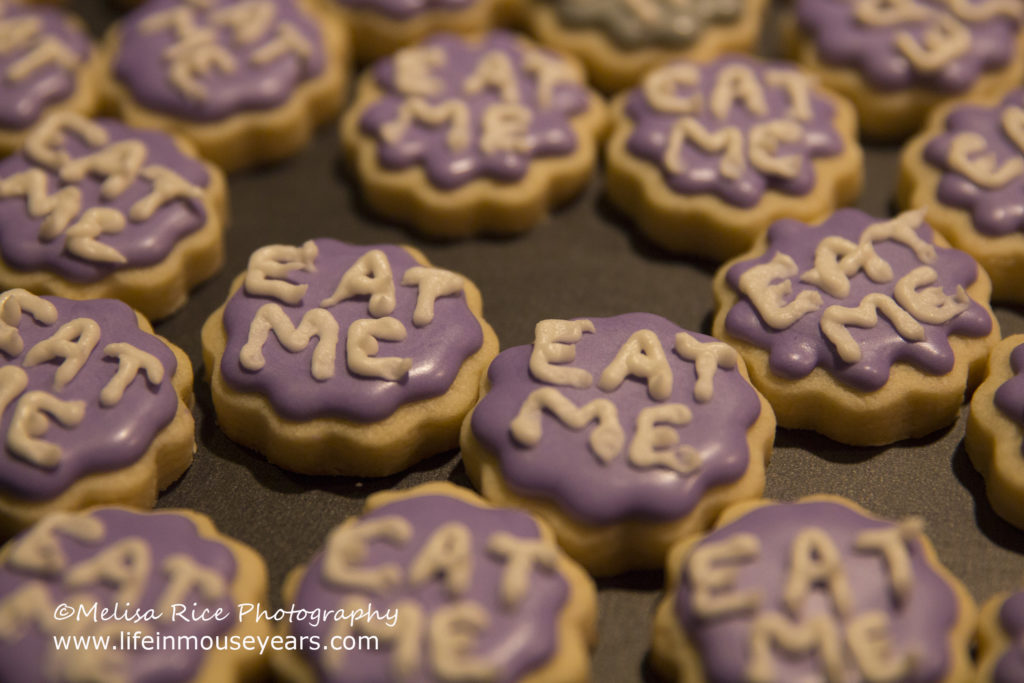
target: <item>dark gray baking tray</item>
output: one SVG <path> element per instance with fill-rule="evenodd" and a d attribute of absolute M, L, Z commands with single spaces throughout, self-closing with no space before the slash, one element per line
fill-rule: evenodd
<path fill-rule="evenodd" d="M 306 477 L 283 471 L 226 438 L 217 427 L 203 375 L 199 331 L 204 320 L 223 301 L 231 281 L 257 247 L 273 243 L 298 244 L 311 237 L 330 236 L 356 243 L 412 243 L 436 264 L 473 278 L 483 293 L 486 313 L 504 348 L 532 342 L 534 324 L 540 319 L 614 315 L 634 311 L 656 312 L 688 329 L 708 332 L 713 308 L 711 286 L 714 264 L 666 256 L 643 239 L 606 202 L 599 172 L 581 196 L 523 237 L 505 240 L 472 240 L 449 244 L 428 243 L 400 228 L 372 217 L 360 201 L 359 191 L 340 165 L 335 126 L 328 126 L 301 155 L 272 167 L 230 177 L 233 219 L 227 238 L 227 264 L 218 276 L 195 290 L 185 310 L 157 325 L 157 331 L 183 347 L 196 369 L 196 414 L 199 448 L 192 468 L 159 499 L 159 507 L 189 507 L 210 515 L 221 530 L 255 547 L 269 563 L 273 601 L 288 569 L 308 559 L 334 525 L 359 511 L 367 494 L 386 488 L 405 488 L 428 480 L 447 479 L 469 486 L 456 452 L 441 454 L 405 473 L 380 480 Z M 998 518 L 985 500 L 982 480 L 972 467 L 961 444 L 967 408 L 952 428 L 887 448 L 851 448 L 807 432 L 779 430 L 767 477 L 767 496 L 787 500 L 818 492 L 845 495 L 880 515 L 897 518 L 913 514 L 923 516 L 941 558 L 981 602 L 998 590 L 1016 588 L 1024 577 L 1024 534 Z M 651 677 L 644 664 L 653 609 L 663 581 L 658 571 L 601 580 L 599 640 L 594 657 L 594 680 L 621 683 Z M 890 213 L 897 176 L 897 148 L 872 147 L 867 154 L 867 186 L 858 207 L 880 216 Z M 73 8 L 84 15 L 97 34 L 118 14 L 114 6 L 98 0 L 75 0 Z M 1004 335 L 1024 331 L 1024 310 L 996 307 Z"/>

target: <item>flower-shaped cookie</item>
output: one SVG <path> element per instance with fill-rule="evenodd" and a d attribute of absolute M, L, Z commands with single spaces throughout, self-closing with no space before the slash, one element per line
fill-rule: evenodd
<path fill-rule="evenodd" d="M 1024 680 L 1024 591 L 1019 590 L 1013 593 L 1006 592 L 995 595 L 983 606 L 979 619 L 978 642 L 978 683 L 1019 683 Z"/>
<path fill-rule="evenodd" d="M 152 319 L 165 317 L 185 304 L 190 288 L 218 271 L 223 257 L 223 231 L 227 210 L 226 189 L 222 172 L 197 157 L 188 143 L 164 133 L 129 126 L 112 119 L 91 120 L 68 112 L 55 113 L 34 128 L 19 151 L 0 162 L 0 285 L 82 299 L 109 297 L 122 299 Z"/>
<path fill-rule="evenodd" d="M 606 116 L 603 102 L 586 87 L 582 72 L 575 63 L 518 35 L 496 30 L 472 39 L 448 34 L 436 36 L 375 63 L 361 79 L 356 100 L 342 124 L 342 139 L 368 202 L 378 213 L 400 220 L 433 237 L 457 237 L 481 231 L 509 233 L 527 230 L 542 218 L 551 206 L 568 200 L 589 179 L 596 157 L 596 138 L 603 130 Z"/>
<path fill-rule="evenodd" d="M 86 27 L 73 15 L 55 8 L 32 6 L 13 0 L 0 0 L 0 155 L 10 153 L 21 144 L 28 129 L 48 114 L 59 109 L 89 115 L 94 113 L 99 103 L 99 54 L 93 49 Z"/>
<path fill-rule="evenodd" d="M 811 77 L 789 63 L 728 55 L 708 63 L 673 62 L 649 72 L 638 87 L 619 97 L 615 107 L 615 125 L 607 150 L 608 194 L 652 240 L 667 249 L 722 260 L 749 248 L 755 238 L 775 220 L 785 216 L 813 222 L 856 197 L 861 189 L 863 153 L 856 138 L 856 117 L 848 102 L 816 85 Z"/>
<path fill-rule="evenodd" d="M 267 603 L 267 573 L 263 561 L 251 548 L 219 533 L 207 517 L 188 510 L 134 511 L 116 507 L 97 507 L 84 512 L 51 514 L 0 549 L 0 681 L 243 681 L 266 672 L 266 659 L 254 644 L 271 638 L 271 621 L 259 620 L 245 612 L 245 606 Z"/>
<path fill-rule="evenodd" d="M 154 334 L 146 321 L 123 303 L 112 300 L 75 301 L 53 297 L 38 297 L 21 289 L 0 293 L 0 538 L 54 510 L 70 510 L 103 501 L 152 507 L 158 491 L 168 486 L 190 466 L 194 449 L 191 365 L 182 351 Z"/>
<path fill-rule="evenodd" d="M 286 681 L 335 683 L 398 680 L 445 681 L 527 681 L 543 683 L 590 680 L 588 644 L 592 642 L 596 619 L 596 599 L 593 584 L 587 575 L 558 548 L 549 530 L 522 510 L 494 508 L 467 489 L 436 482 L 399 492 L 379 492 L 368 498 L 364 512 L 335 528 L 309 564 L 295 569 L 286 580 L 284 602 L 303 610 L 338 609 L 344 616 L 316 624 L 300 622 L 289 625 L 287 634 L 326 643 L 351 641 L 370 636 L 378 638 L 381 647 L 333 651 L 327 648 L 284 654 L 274 660 L 276 673 Z"/>
<path fill-rule="evenodd" d="M 1024 265 L 1024 89 L 1018 89 L 1003 97 L 953 104 L 936 112 L 925 130 L 907 145 L 902 158 L 901 197 L 907 208 L 925 208 L 929 222 L 957 247 L 975 256 L 993 280 L 993 299 L 1024 302 L 1024 289 L 1020 285 L 1020 273 Z"/>
<path fill-rule="evenodd" d="M 850 98 L 858 109 L 862 130 L 872 138 L 899 139 L 916 130 L 934 105 L 954 97 L 1004 91 L 1019 84 L 1024 74 L 1024 5 L 1016 0 L 795 0 L 793 11 L 798 28 L 791 37 L 791 48 L 802 62 L 821 76 L 825 84 Z"/>
<path fill-rule="evenodd" d="M 764 465 L 771 451 L 775 425 L 771 410 L 750 383 L 736 350 L 708 336 L 688 332 L 654 314 L 635 313 L 609 318 L 543 321 L 537 324 L 534 345 L 506 349 L 492 363 L 482 399 L 463 425 L 462 454 L 470 477 L 487 498 L 499 504 L 528 508 L 549 522 L 567 551 L 594 574 L 607 575 L 635 568 L 659 567 L 670 544 L 688 534 L 703 530 L 727 503 L 760 495 L 764 485 Z"/>
<path fill-rule="evenodd" d="M 928 433 L 956 420 L 966 389 L 977 384 L 986 355 L 1000 335 L 989 305 L 990 281 L 969 254 L 952 249 L 924 221 L 922 210 L 880 220 L 854 209 L 841 210 L 815 227 L 793 220 L 778 220 L 749 252 L 722 266 L 713 284 L 718 306 L 713 328 L 717 336 L 735 345 L 746 360 L 754 383 L 770 401 L 782 426 L 813 429 L 847 444 L 878 445 Z"/>
<path fill-rule="evenodd" d="M 816 496 L 793 503 L 751 502 L 728 507 L 709 534 L 687 540 L 672 549 L 667 566 L 667 593 L 657 609 L 651 663 L 669 679 L 681 683 L 697 681 L 755 681 L 759 683 L 791 683 L 795 681 L 894 681 L 922 683 L 964 683 L 973 673 L 968 649 L 973 630 L 976 607 L 965 587 L 941 564 L 917 517 L 894 523 L 874 517 L 849 500 L 832 496 Z"/>
<path fill-rule="evenodd" d="M 290 156 L 307 144 L 316 125 L 334 116 L 340 107 L 346 76 L 347 37 L 341 27 L 329 19 L 317 3 L 306 0 L 153 0 L 135 9 L 109 31 L 105 44 L 110 94 L 122 117 L 130 124 L 169 130 L 189 138 L 203 154 L 228 171 Z"/>

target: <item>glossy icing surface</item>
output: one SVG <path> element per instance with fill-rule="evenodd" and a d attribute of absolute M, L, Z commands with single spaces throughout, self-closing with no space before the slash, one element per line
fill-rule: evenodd
<path fill-rule="evenodd" d="M 894 363 L 904 362 L 925 373 L 935 375 L 948 373 L 955 363 L 949 336 L 984 337 L 991 331 L 992 318 L 985 308 L 962 292 L 977 278 L 978 266 L 970 256 L 958 250 L 933 246 L 933 229 L 924 222 L 920 212 L 908 212 L 891 220 L 880 220 L 855 209 L 841 209 L 818 227 L 787 219 L 778 221 L 769 228 L 766 253 L 734 264 L 727 273 L 727 285 L 742 295 L 726 315 L 725 326 L 728 333 L 769 352 L 771 372 L 788 379 L 804 378 L 817 366 L 856 390 L 871 391 L 884 386 Z M 828 285 L 830 271 L 840 271 Z"/>
<path fill-rule="evenodd" d="M 3 320 L 0 324 L 0 395 L 2 447 L 0 454 L 0 492 L 35 501 L 55 497 L 84 475 L 129 467 L 145 452 L 157 433 L 172 421 L 180 401 L 171 381 L 177 366 L 175 356 L 165 344 L 152 335 L 138 329 L 136 314 L 126 304 L 112 300 L 73 301 L 54 297 L 37 297 L 21 290 L 9 290 L 18 294 L 0 293 Z"/>
<path fill-rule="evenodd" d="M 360 131 L 376 142 L 379 163 L 388 170 L 422 167 L 429 182 L 442 189 L 454 189 L 480 177 L 500 182 L 514 182 L 524 177 L 533 158 L 570 155 L 580 144 L 571 124 L 573 117 L 587 110 L 589 95 L 581 74 L 560 56 L 506 31 L 491 31 L 476 42 L 449 34 L 440 34 L 375 63 L 371 71 L 381 94 L 360 117 Z"/>
<path fill-rule="evenodd" d="M 562 23 L 574 27 L 597 28 L 607 35 L 612 41 L 627 49 L 641 49 L 655 45 L 668 48 L 685 48 L 700 40 L 701 35 L 707 28 L 717 25 L 726 26 L 737 22 L 746 6 L 746 0 L 698 0 L 691 2 L 676 0 L 548 0 Z"/>
<path fill-rule="evenodd" d="M 228 343 L 220 365 L 225 381 L 234 389 L 264 395 L 279 414 L 296 420 L 327 416 L 363 421 L 381 420 L 406 403 L 443 394 L 450 386 L 464 361 L 481 347 L 484 337 L 479 323 L 468 307 L 457 275 L 450 293 L 435 298 L 431 320 L 417 323 L 416 307 L 425 296 L 426 287 L 412 284 L 410 273 L 448 274 L 437 267 L 424 271 L 405 249 L 392 245 L 356 246 L 329 239 L 317 239 L 293 250 L 291 266 L 286 266 L 277 277 L 305 289 L 293 302 L 243 286 L 230 297 L 223 314 Z M 337 296 L 344 278 L 369 273 L 364 268 L 373 258 L 382 256 L 365 287 L 393 291 L 390 307 L 379 303 L 365 290 Z M 291 327 L 303 328 L 303 319 L 319 336 L 313 341 L 302 333 L 286 347 L 280 340 Z M 393 370 L 356 369 L 356 352 L 372 365 L 386 365 Z M 254 273 L 259 256 L 250 260 L 249 274 Z M 388 325 L 389 332 L 371 330 L 376 325 Z M 364 345 L 375 339 L 378 347 L 368 351 Z M 306 268 L 299 262 L 308 257 Z"/>
<path fill-rule="evenodd" d="M 918 683 L 944 681 L 950 665 L 950 634 L 960 615 L 956 595 L 926 557 L 919 528 L 873 519 L 833 502 L 806 502 L 764 506 L 707 535 L 690 551 L 673 598 L 673 615 L 697 650 L 708 681 L 755 680 L 784 682 L 804 680 L 871 680 L 871 675 L 888 674 L 887 679 Z M 802 631 L 805 641 L 800 645 L 784 645 L 789 635 Z M 723 579 L 722 590 L 712 591 L 711 582 Z"/>
<path fill-rule="evenodd" d="M 730 55 L 705 64 L 678 62 L 656 69 L 646 76 L 643 84 L 629 93 L 625 112 L 634 127 L 626 145 L 629 153 L 656 166 L 669 189 L 681 195 L 711 194 L 737 207 L 753 207 L 769 191 L 798 196 L 808 194 L 816 185 L 815 159 L 840 155 L 848 144 L 834 127 L 834 105 L 816 90 L 808 77 L 788 64 Z"/>
<path fill-rule="evenodd" d="M 999 624 L 1010 641 L 1009 648 L 1000 656 L 993 673 L 993 683 L 1019 683 L 1024 682 L 1024 640 L 1024 592 L 1017 592 L 1007 598 L 1000 608 L 998 615 Z"/>
<path fill-rule="evenodd" d="M 796 0 L 794 9 L 801 29 L 812 41 L 822 60 L 828 64 L 856 69 L 870 85 L 884 91 L 920 87 L 946 93 L 957 93 L 968 89 L 980 75 L 1003 68 L 1014 59 L 1021 59 L 1016 47 L 1020 32 L 1024 27 L 1024 9 L 1019 3 L 1000 0 Z"/>
<path fill-rule="evenodd" d="M 170 683 L 193 678 L 205 653 L 197 648 L 170 649 L 165 641 L 183 636 L 215 636 L 225 633 L 236 623 L 229 591 L 237 567 L 231 551 L 220 543 L 200 537 L 193 522 L 179 515 L 100 508 L 90 513 L 52 516 L 15 538 L 0 569 L 0 632 L 0 679 L 15 681 L 59 680 L 120 680 L 135 683 Z M 116 610 L 119 615 L 139 609 L 143 619 L 73 617 L 59 622 L 51 618 L 61 603 L 89 608 Z M 73 656 L 54 650 L 54 636 L 109 636 L 112 648 L 74 651 Z M 172 617 L 171 602 L 200 610 L 226 610 L 229 620 L 189 621 Z M 160 635 L 163 648 L 144 650 L 120 646 L 121 631 Z M 201 583 L 197 572 L 207 572 Z"/>
<path fill-rule="evenodd" d="M 702 345 L 716 342 L 713 338 L 685 331 L 661 317 L 643 312 L 590 320 L 594 331 L 584 332 L 571 347 L 575 353 L 563 366 L 572 372 L 589 374 L 593 382 L 587 386 L 572 386 L 539 379 L 531 367 L 531 357 L 538 345 L 513 347 L 500 353 L 489 369 L 491 388 L 478 404 L 472 416 L 472 432 L 499 463 L 504 480 L 511 489 L 528 496 L 546 498 L 587 523 L 617 523 L 626 518 L 677 519 L 692 512 L 708 489 L 735 482 L 747 471 L 751 456 L 745 435 L 760 413 L 759 397 L 733 364 L 728 368 L 728 352 L 701 373 L 711 376 L 711 396 L 703 401 L 695 397 L 698 376 L 695 361 L 685 359 L 675 348 L 680 332 Z M 599 380 L 633 336 L 646 330 L 650 333 L 648 351 L 663 354 L 666 371 L 653 381 L 659 398 L 653 398 L 643 376 L 629 375 L 615 388 Z M 611 403 L 573 427 L 572 409 L 559 407 L 551 400 L 537 408 L 538 391 L 559 393 L 576 408 Z M 517 426 L 533 414 L 540 437 L 526 438 Z M 594 440 L 608 437 L 614 444 L 609 448 Z M 650 441 L 652 428 L 660 433 Z"/>
<path fill-rule="evenodd" d="M 182 153 L 171 137 L 163 133 L 130 127 L 112 119 L 89 120 L 70 114 L 56 114 L 35 129 L 19 152 L 0 160 L 0 252 L 5 263 L 23 270 L 47 270 L 75 282 L 94 282 L 121 268 L 150 266 L 164 259 L 180 239 L 206 225 L 208 208 L 204 204 L 201 193 L 211 180 L 201 162 Z"/>
<path fill-rule="evenodd" d="M 347 539 L 339 527 L 328 538 L 327 547 L 312 559 L 295 598 L 296 607 L 312 609 L 335 605 L 345 609 L 399 610 L 393 628 L 367 620 L 350 630 L 348 622 L 324 623 L 314 629 L 308 622 L 292 626 L 297 635 L 319 635 L 324 642 L 331 634 L 364 632 L 372 629 L 390 638 L 379 649 L 347 652 L 341 658 L 319 653 L 314 663 L 321 681 L 390 682 L 396 670 L 405 670 L 404 680 L 417 682 L 467 680 L 471 669 L 473 680 L 502 682 L 519 680 L 548 661 L 557 646 L 558 616 L 568 600 L 569 585 L 553 563 L 553 541 L 541 542 L 537 525 L 526 513 L 509 509 L 484 509 L 448 496 L 428 494 L 387 504 L 350 522 L 354 530 Z M 462 642 L 456 651 L 447 650 L 444 659 L 434 655 L 452 635 L 439 623 L 456 611 L 462 615 Z M 521 568 L 513 568 L 508 555 L 494 551 L 496 539 L 503 537 L 508 546 L 538 550 Z M 461 539 L 436 556 L 445 567 L 427 575 L 415 568 L 437 552 L 439 539 Z M 513 597 L 506 592 L 513 573 L 521 582 Z M 386 588 L 373 591 L 366 587 L 387 577 Z M 358 558 L 350 553 L 351 547 L 360 549 Z"/>
<path fill-rule="evenodd" d="M 1000 103 L 992 108 L 965 103 L 953 109 L 946 118 L 944 130 L 928 142 L 924 152 L 924 159 L 942 172 L 936 195 L 939 201 L 968 212 L 973 226 L 980 234 L 996 237 L 1024 231 L 1024 88 L 1012 92 Z"/>
<path fill-rule="evenodd" d="M 484 0 L 333 0 L 343 7 L 383 14 L 397 20 L 409 19 L 426 12 L 455 12 L 469 7 Z"/>
<path fill-rule="evenodd" d="M 31 6 L 4 0 L 0 0 L 0 128 L 22 130 L 35 123 L 45 108 L 70 98 L 76 87 L 76 71 L 88 58 L 91 52 L 90 38 L 78 25 L 70 21 L 61 10 L 50 7 Z"/>
<path fill-rule="evenodd" d="M 1024 345 L 1020 345 L 1011 352 L 1010 361 L 1012 376 L 995 391 L 994 402 L 997 408 L 1008 418 L 1018 425 L 1024 428 Z"/>
<path fill-rule="evenodd" d="M 116 77 L 139 103 L 157 112 L 196 121 L 217 121 L 241 112 L 267 110 L 284 104 L 299 86 L 322 72 L 325 64 L 323 40 L 315 18 L 307 13 L 297 0 L 153 0 L 134 10 L 121 24 L 121 42 L 113 63 Z"/>

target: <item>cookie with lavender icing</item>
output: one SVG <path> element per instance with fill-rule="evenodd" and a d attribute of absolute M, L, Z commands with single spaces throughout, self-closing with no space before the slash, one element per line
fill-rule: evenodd
<path fill-rule="evenodd" d="M 361 609 L 363 616 L 318 624 L 292 623 L 287 635 L 317 639 L 324 644 L 375 636 L 377 647 L 341 652 L 328 650 L 275 653 L 274 670 L 283 681 L 332 683 L 400 680 L 559 683 L 589 681 L 589 648 L 595 637 L 596 601 L 594 585 L 585 572 L 559 549 L 548 527 L 522 510 L 493 507 L 469 490 L 446 482 L 434 482 L 403 491 L 385 491 L 369 496 L 363 513 L 335 528 L 309 563 L 292 571 L 285 581 L 284 602 L 300 609 L 336 608 L 350 615 Z"/>
<path fill-rule="evenodd" d="M 271 622 L 240 613 L 249 605 L 260 603 L 268 608 L 267 573 L 263 560 L 251 548 L 219 532 L 207 516 L 188 510 L 137 511 L 118 507 L 96 507 L 82 512 L 50 514 L 0 549 L 0 680 L 55 682 L 62 681 L 236 681 L 261 680 L 267 669 L 266 658 L 259 650 L 271 641 Z M 73 638 L 92 639 L 94 647 L 56 647 L 57 641 Z"/>
<path fill-rule="evenodd" d="M 0 294 L 0 510 L 0 537 L 4 537 L 52 512 L 75 510 L 97 503 L 115 503 L 152 508 L 158 492 L 171 484 L 190 466 L 195 448 L 191 364 L 182 350 L 154 334 L 147 320 L 122 302 L 107 299 L 83 301 L 38 296 L 17 288 Z"/>
<path fill-rule="evenodd" d="M 133 127 L 112 119 L 87 119 L 68 111 L 51 115 L 31 131 L 20 151 L 0 161 L 0 288 L 22 287 L 31 291 L 80 299 L 112 297 L 122 299 L 151 319 L 164 318 L 184 306 L 191 288 L 216 273 L 223 261 L 223 234 L 227 213 L 226 185 L 221 171 L 198 157 L 189 142 L 162 132 Z"/>
<path fill-rule="evenodd" d="M 994 510 L 1002 517 L 1019 528 L 1024 529 L 1024 335 L 1019 334 L 1008 337 L 995 346 L 988 360 L 986 377 L 972 396 L 964 445 L 974 466 L 985 478 L 987 496 Z"/>
<path fill-rule="evenodd" d="M 505 31 L 494 31 L 471 38 L 442 33 L 376 62 L 361 76 L 355 102 L 342 121 L 341 136 L 345 152 L 370 206 L 381 215 L 398 220 L 431 237 L 454 238 L 481 232 L 504 234 L 526 231 L 544 218 L 550 208 L 569 200 L 590 179 L 596 159 L 597 140 L 606 125 L 606 108 L 601 98 L 587 88 L 582 70 L 574 60 L 537 45 L 525 37 Z"/>
<path fill-rule="evenodd" d="M 0 156 L 6 155 L 19 147 L 30 128 L 50 113 L 60 110 L 92 115 L 99 106 L 100 60 L 84 24 L 73 14 L 51 7 L 33 6 L 14 0 L 0 0 Z"/>
<path fill-rule="evenodd" d="M 784 216 L 813 222 L 858 197 L 863 181 L 863 152 L 857 140 L 856 114 L 848 102 L 817 85 L 811 77 L 791 63 L 740 56 L 725 56 L 710 62 L 676 61 L 650 71 L 637 87 L 619 96 L 614 103 L 614 127 L 606 149 L 608 195 L 653 242 L 668 250 L 721 261 L 746 250 L 773 221 Z"/>
<path fill-rule="evenodd" d="M 750 251 L 721 266 L 713 281 L 717 309 L 713 324 L 714 335 L 735 346 L 746 360 L 754 384 L 772 404 L 780 426 L 814 430 L 840 442 L 855 445 L 884 445 L 903 439 L 922 436 L 956 421 L 966 391 L 979 383 L 988 352 L 999 339 L 999 329 L 988 302 L 991 288 L 988 276 L 968 254 L 953 248 L 924 221 L 924 211 L 910 211 L 889 219 L 878 219 L 856 209 L 842 209 L 816 226 L 785 218 L 774 223 Z"/>
<path fill-rule="evenodd" d="M 666 595 L 658 606 L 653 633 L 652 664 L 669 680 L 681 683 L 743 681 L 762 683 L 790 683 L 794 681 L 893 681 L 923 683 L 965 683 L 974 674 L 969 654 L 976 607 L 965 586 L 940 563 L 918 517 L 895 522 L 879 519 L 848 499 L 832 496 L 814 496 L 790 504 L 765 501 L 741 503 L 726 509 L 710 533 L 688 539 L 671 549 L 666 572 Z"/>
<path fill-rule="evenodd" d="M 760 34 L 767 3 L 763 0 L 542 0 L 534 3 L 528 15 L 530 30 L 543 43 L 572 53 L 583 61 L 593 82 L 602 90 L 611 93 L 634 85 L 651 69 L 674 59 L 709 60 L 730 52 L 747 52 L 753 50 Z"/>
<path fill-rule="evenodd" d="M 957 247 L 969 253 L 981 264 L 992 279 L 994 300 L 1024 303 L 1024 289 L 1020 285 L 1020 273 L 1024 266 L 1024 89 L 1017 89 L 1007 95 L 947 105 L 934 113 L 926 129 L 909 143 L 902 153 L 900 195 L 905 207 L 925 207 L 929 222 Z"/>
<path fill-rule="evenodd" d="M 431 34 L 441 32 L 453 32 L 465 35 L 487 31 L 505 22 L 518 12 L 523 0 L 329 0 L 350 32 L 356 59 L 361 62 L 368 62 L 388 55 L 403 47 L 416 43 Z"/>
<path fill-rule="evenodd" d="M 308 143 L 316 126 L 338 114 L 345 88 L 348 39 L 342 28 L 313 0 L 152 0 L 135 9 L 109 30 L 105 43 L 109 94 L 127 123 L 171 131 L 189 138 L 209 158 L 228 171 L 274 161 L 293 155 Z"/>
<path fill-rule="evenodd" d="M 1024 679 L 1024 591 L 1011 592 L 1007 591 L 993 596 L 982 607 L 979 618 L 978 641 L 978 683 L 1021 683 Z"/>
<path fill-rule="evenodd" d="M 790 53 L 820 77 L 824 84 L 851 99 L 858 110 L 862 133 L 876 140 L 899 140 L 920 128 L 930 110 L 941 103 L 957 97 L 974 97 L 1007 91 L 1024 81 L 1024 5 L 1017 0 L 794 0 L 791 18 L 784 32 Z"/>
<path fill-rule="evenodd" d="M 461 444 L 465 468 L 476 486 L 493 503 L 526 508 L 550 523 L 565 550 L 595 575 L 611 575 L 632 569 L 661 567 L 668 547 L 686 535 L 704 530 L 727 503 L 760 496 L 764 486 L 764 466 L 771 452 L 775 429 L 773 411 L 749 382 L 743 360 L 732 347 L 706 335 L 685 331 L 662 317 L 644 312 L 605 318 L 541 321 L 536 327 L 534 344 L 504 350 L 490 366 L 477 406 L 464 423 Z"/>
<path fill-rule="evenodd" d="M 390 245 L 358 246 L 323 237 L 298 246 L 274 245 L 260 248 L 250 256 L 247 270 L 234 280 L 226 303 L 212 314 L 202 329 L 204 359 L 219 425 L 231 439 L 263 453 L 282 468 L 308 474 L 386 476 L 404 469 L 423 458 L 456 447 L 460 422 L 476 400 L 479 379 L 498 350 L 498 339 L 483 317 L 480 292 L 468 278 L 431 265 L 423 254 L 410 247 Z"/>

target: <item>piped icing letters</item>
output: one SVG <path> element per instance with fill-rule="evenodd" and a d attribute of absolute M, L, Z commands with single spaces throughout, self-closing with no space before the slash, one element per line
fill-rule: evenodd
<path fill-rule="evenodd" d="M 482 345 L 482 330 L 466 303 L 464 278 L 452 272 L 419 263 L 403 248 L 389 246 L 359 247 L 321 238 L 299 246 L 271 245 L 253 252 L 242 284 L 225 306 L 224 321 L 229 340 L 220 366 L 226 381 L 235 388 L 266 394 L 278 411 L 298 420 L 331 413 L 362 421 L 382 419 L 404 403 L 442 393 L 451 385 L 462 362 Z"/>
<path fill-rule="evenodd" d="M 923 211 L 910 211 L 888 220 L 878 220 L 853 209 L 844 209 L 814 228 L 792 220 L 777 221 L 769 230 L 767 249 L 763 255 L 734 264 L 727 273 L 727 283 L 742 296 L 726 314 L 725 327 L 730 334 L 770 351 L 770 369 L 785 378 L 803 377 L 819 366 L 846 383 L 863 390 L 877 389 L 887 380 L 892 363 L 905 361 L 930 374 L 943 374 L 953 367 L 953 354 L 947 338 L 954 334 L 980 338 L 991 331 L 992 319 L 985 309 L 967 296 L 966 290 L 976 279 L 978 265 L 965 253 L 934 245 L 932 229 L 923 222 Z"/>
<path fill-rule="evenodd" d="M 816 0 L 798 0 L 795 8 L 800 27 L 812 40 L 821 60 L 827 64 L 854 68 L 872 85 L 883 91 L 920 87 L 946 92 L 963 92 L 983 74 L 1002 68 L 1020 55 L 1015 53 L 1019 33 L 1024 27 L 1024 9 L 1019 3 L 1005 0 L 842 0 L 823 2 Z"/>
<path fill-rule="evenodd" d="M 424 44 L 405 49 L 373 66 L 374 82 L 382 92 L 360 117 L 360 130 L 377 143 L 379 163 L 390 170 L 421 166 L 430 182 L 442 189 L 453 189 L 481 176 L 504 183 L 522 179 L 533 158 L 569 155 L 578 145 L 571 119 L 587 110 L 589 95 L 580 72 L 563 58 L 510 33 L 494 30 L 475 42 L 449 34 L 428 39 Z"/>
<path fill-rule="evenodd" d="M 56 113 L 47 118 L 28 135 L 23 150 L 0 162 L 0 222 L 6 227 L 0 236 L 0 250 L 5 261 L 21 269 L 47 269 L 74 281 L 96 281 L 116 268 L 147 266 L 162 260 L 182 237 L 204 226 L 209 208 L 203 204 L 203 193 L 210 180 L 201 163 L 184 155 L 166 134 L 134 129 L 109 119 L 90 120 L 71 113 Z"/>
<path fill-rule="evenodd" d="M 362 606 L 370 602 L 382 617 L 354 623 L 293 624 L 295 635 L 374 634 L 380 638 L 381 649 L 335 653 L 309 652 L 327 680 L 368 680 L 378 676 L 482 681 L 518 679 L 543 665 L 554 651 L 560 613 L 568 597 L 568 583 L 559 570 L 557 551 L 552 541 L 542 538 L 535 523 L 523 512 L 483 508 L 451 496 L 430 492 L 388 502 L 332 531 L 326 548 L 312 559 L 294 600 L 298 608 L 320 604 Z M 399 611 L 392 624 L 386 624 L 384 614 Z"/>
<path fill-rule="evenodd" d="M 669 595 L 675 619 L 682 625 L 707 677 L 714 680 L 748 680 L 766 683 L 811 679 L 839 683 L 850 680 L 941 680 L 950 667 L 950 634 L 958 614 L 957 597 L 925 553 L 919 519 L 894 524 L 874 519 L 834 501 L 810 501 L 759 507 L 699 540 L 683 561 L 676 589 Z"/>
<path fill-rule="evenodd" d="M 85 474 L 128 466 L 141 456 L 155 436 L 174 416 L 180 399 L 170 381 L 177 364 L 172 351 L 156 337 L 139 330 L 135 312 L 122 303 L 110 300 L 77 302 L 53 297 L 39 297 L 24 290 L 11 290 L 0 295 L 0 490 L 30 499 L 46 499 L 54 496 Z"/>
<path fill-rule="evenodd" d="M 634 126 L 626 147 L 631 154 L 657 166 L 670 189 L 684 195 L 710 193 L 736 206 L 748 207 L 757 203 L 768 190 L 793 195 L 805 195 L 815 186 L 814 160 L 841 154 L 845 144 L 833 124 L 833 105 L 824 95 L 816 92 L 808 76 L 788 65 L 742 57 L 724 57 L 705 65 L 679 61 L 652 70 L 627 97 L 626 112 Z"/>
<path fill-rule="evenodd" d="M 182 118 L 203 121 L 220 120 L 238 112 L 271 108 L 283 104 L 297 88 L 323 71 L 325 63 L 323 39 L 315 22 L 295 0 L 163 0 L 143 6 L 124 19 L 119 50 L 114 59 L 115 74 L 136 99 L 153 109 Z"/>
<path fill-rule="evenodd" d="M 179 680 L 190 680 L 199 669 L 203 653 L 192 650 L 157 651 L 125 650 L 112 659 L 107 652 L 84 651 L 66 658 L 53 648 L 53 637 L 73 634 L 84 637 L 109 635 L 116 645 L 121 631 L 139 631 L 174 638 L 224 635 L 236 621 L 229 588 L 236 579 L 236 563 L 231 551 L 219 542 L 201 536 L 192 521 L 178 514 L 134 512 L 116 508 L 99 508 L 87 513 L 58 513 L 48 517 L 13 540 L 11 550 L 0 565 L 0 678 L 7 680 L 143 680 L 169 676 Z M 222 612 L 230 619 L 191 620 L 171 617 L 173 604 L 185 605 L 196 611 Z M 53 618 L 59 604 L 95 611 L 61 621 Z M 108 613 L 106 620 L 98 616 L 100 609 Z"/>
<path fill-rule="evenodd" d="M 972 227 L 982 236 L 995 238 L 1024 231 L 1024 112 L 1024 89 L 1017 89 L 1008 94 L 1002 101 L 992 105 L 962 104 L 949 111 L 940 132 L 927 141 L 923 154 L 925 162 L 940 173 L 935 197 L 937 201 L 969 213 Z"/>
<path fill-rule="evenodd" d="M 648 314 L 630 314 L 607 319 L 545 320 L 537 324 L 534 345 L 510 349 L 500 354 L 489 370 L 491 388 L 475 409 L 471 423 L 475 437 L 500 460 L 503 475 L 511 484 L 552 500 L 593 523 L 639 514 L 662 518 L 685 513 L 699 501 L 699 492 L 712 481 L 729 481 L 745 472 L 750 455 L 744 434 L 760 413 L 757 395 L 740 373 L 737 355 L 729 346 L 703 335 L 683 331 L 662 318 Z"/>
<path fill-rule="evenodd" d="M 0 129 L 25 130 L 35 123 L 48 107 L 58 105 L 72 97 L 78 86 L 78 71 L 87 62 L 91 52 L 90 40 L 84 30 L 59 9 L 5 1 L 0 3 Z"/>

